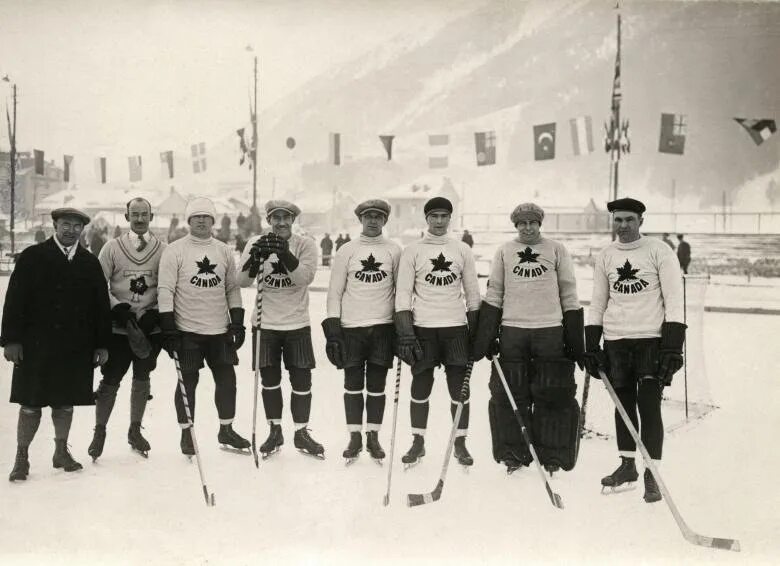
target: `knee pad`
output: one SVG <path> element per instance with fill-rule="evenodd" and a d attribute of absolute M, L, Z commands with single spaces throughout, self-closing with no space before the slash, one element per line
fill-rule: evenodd
<path fill-rule="evenodd" d="M 369 363 L 366 369 L 366 388 L 369 393 L 376 394 L 381 394 L 385 392 L 386 380 L 388 369 L 385 367 Z"/>
<path fill-rule="evenodd" d="M 545 404 L 553 408 L 565 409 L 568 405 L 570 399 L 574 399 L 576 392 L 576 384 L 574 378 L 574 362 L 564 358 L 537 358 L 533 360 L 534 373 L 530 388 L 535 404 Z"/>
<path fill-rule="evenodd" d="M 281 368 L 277 366 L 262 367 L 260 371 L 262 387 L 266 389 L 278 388 L 281 383 Z"/>
<path fill-rule="evenodd" d="M 533 461 L 519 425 L 511 408 L 503 405 L 491 399 L 488 403 L 488 412 L 492 444 L 492 454 L 495 461 L 499 463 L 510 457 L 526 465 Z"/>
<path fill-rule="evenodd" d="M 562 407 L 543 404 L 536 404 L 533 410 L 532 423 L 535 446 L 541 463 L 555 465 L 566 471 L 573 469 L 576 463 L 579 446 L 579 418 L 580 410 L 576 399 L 572 398 Z"/>
<path fill-rule="evenodd" d="M 358 392 L 364 390 L 364 371 L 362 364 L 359 366 L 348 367 L 344 369 L 344 389 L 351 392 Z"/>
<path fill-rule="evenodd" d="M 426 401 L 429 397 L 431 393 L 434 379 L 433 376 L 433 370 L 431 369 L 423 373 L 413 376 L 411 388 L 411 396 L 412 400 L 421 401 Z"/>
<path fill-rule="evenodd" d="M 518 407 L 530 403 L 529 374 L 529 364 L 524 361 L 513 361 L 511 362 L 500 362 L 501 367 L 508 386 Z M 491 367 L 491 376 L 489 384 L 492 399 L 498 403 L 506 406 L 510 406 L 504 386 L 494 365 Z"/>
<path fill-rule="evenodd" d="M 466 369 L 464 366 L 449 366 L 445 366 L 447 383 L 449 394 L 452 401 L 457 402 L 461 400 L 463 382 L 465 377 Z M 470 396 L 470 392 L 467 388 L 466 392 L 466 396 L 464 400 L 468 400 Z"/>
<path fill-rule="evenodd" d="M 293 391 L 302 394 L 309 393 L 311 389 L 311 369 L 294 368 L 289 369 L 290 376 L 290 380 Z"/>

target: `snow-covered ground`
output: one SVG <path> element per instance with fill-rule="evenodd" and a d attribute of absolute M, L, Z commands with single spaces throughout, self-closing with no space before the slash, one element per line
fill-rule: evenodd
<path fill-rule="evenodd" d="M 573 472 L 556 474 L 551 484 L 565 501 L 565 510 L 553 509 L 533 468 L 509 476 L 491 458 L 487 410 L 489 365 L 484 360 L 476 366 L 472 383 L 472 421 L 469 445 L 476 462 L 469 472 L 452 463 L 441 501 L 416 508 L 405 507 L 405 493 L 432 491 L 438 478 L 450 424 L 446 387 L 437 374 L 426 446 L 428 454 L 419 466 L 405 472 L 399 462 L 411 439 L 408 412 L 410 373 L 403 369 L 391 506 L 382 506 L 388 460 L 382 468 L 365 456 L 348 468 L 340 457 L 347 440 L 342 398 L 342 375 L 327 363 L 319 323 L 324 313 L 324 293 L 316 292 L 310 297 L 315 349 L 320 364 L 314 374 L 311 434 L 326 446 L 325 462 L 302 455 L 293 448 L 288 386 L 285 382 L 285 447 L 256 470 L 250 457 L 221 451 L 216 443 L 217 421 L 210 375 L 201 374 L 196 425 L 208 485 L 216 494 L 216 507 L 205 506 L 196 467 L 181 455 L 172 398 L 177 381 L 173 363 L 163 354 L 152 378 L 153 396 L 143 425 L 153 448 L 147 461 L 131 451 L 126 443 L 130 383 L 124 382 L 111 420 L 105 452 L 95 465 L 86 454 L 94 419 L 94 409 L 85 406 L 76 410 L 70 442 L 73 455 L 85 465 L 82 472 L 69 474 L 52 469 L 53 431 L 47 409 L 31 451 L 31 474 L 27 482 L 11 483 L 0 478 L 0 563 L 5 564 L 344 564 L 369 562 L 456 563 L 776 563 L 780 554 L 777 481 L 780 392 L 775 341 L 780 332 L 779 316 L 705 313 L 704 344 L 708 360 L 710 389 L 719 409 L 693 425 L 667 436 L 662 473 L 683 516 L 694 530 L 706 535 L 740 539 L 742 553 L 696 547 L 683 540 L 664 502 L 651 505 L 642 502 L 642 487 L 622 494 L 600 495 L 599 478 L 615 469 L 618 459 L 612 441 L 584 439 L 578 464 Z M 249 344 L 241 352 L 236 430 L 247 437 L 251 431 L 253 375 L 248 366 Z M 13 463 L 18 406 L 0 401 L 0 473 L 9 473 Z M 390 373 L 382 443 L 389 452 L 394 372 Z M 10 364 L 0 363 L 0 398 L 7 399 L 10 391 Z M 258 434 L 263 440 L 267 430 L 259 408 Z M 243 291 L 246 306 L 252 303 L 252 290 Z M 3 295 L 8 278 L 1 278 L 0 291 Z"/>

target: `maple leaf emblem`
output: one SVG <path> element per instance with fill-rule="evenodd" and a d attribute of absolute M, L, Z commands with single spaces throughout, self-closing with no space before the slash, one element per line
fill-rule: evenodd
<path fill-rule="evenodd" d="M 139 295 L 143 295 L 148 288 L 148 286 L 143 275 L 139 277 L 130 280 L 130 290 L 132 294 Z"/>
<path fill-rule="evenodd" d="M 636 279 L 636 274 L 640 269 L 632 269 L 632 266 L 627 259 L 623 267 L 618 267 L 616 270 L 619 276 L 618 282 L 632 279 Z"/>
<path fill-rule="evenodd" d="M 520 259 L 519 263 L 538 263 L 536 258 L 541 254 L 537 253 L 534 253 L 530 247 L 526 247 L 525 250 L 517 252 L 517 254 Z"/>
<path fill-rule="evenodd" d="M 216 268 L 216 264 L 211 264 L 209 258 L 204 255 L 203 261 L 195 261 L 199 269 L 197 275 L 206 274 L 215 274 L 214 269 Z"/>
<path fill-rule="evenodd" d="M 371 252 L 366 260 L 360 260 L 363 267 L 361 271 L 366 272 L 376 272 L 380 271 L 380 267 L 384 262 L 377 262 Z"/>
<path fill-rule="evenodd" d="M 287 270 L 280 260 L 275 262 L 271 262 L 272 270 L 271 274 L 273 275 L 274 274 L 285 275 L 288 273 Z"/>
<path fill-rule="evenodd" d="M 430 260 L 433 266 L 432 272 L 437 271 L 444 271 L 451 272 L 450 266 L 452 263 L 452 261 L 446 261 L 446 259 L 441 252 L 438 257 Z"/>

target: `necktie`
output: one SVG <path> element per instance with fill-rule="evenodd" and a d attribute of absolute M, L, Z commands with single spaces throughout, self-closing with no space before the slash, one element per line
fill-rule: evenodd
<path fill-rule="evenodd" d="M 69 247 L 64 247 L 64 253 L 66 257 L 67 259 L 69 255 Z"/>
<path fill-rule="evenodd" d="M 137 247 L 137 251 L 140 252 L 147 246 L 147 243 L 143 236 L 144 235 L 139 235 L 139 242 Z"/>

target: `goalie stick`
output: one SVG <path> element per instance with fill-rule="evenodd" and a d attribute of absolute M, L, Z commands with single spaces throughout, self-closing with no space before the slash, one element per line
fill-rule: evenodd
<path fill-rule="evenodd" d="M 503 386 L 512 407 L 513 412 L 520 428 L 523 437 L 530 451 L 541 478 L 544 484 L 552 505 L 559 509 L 563 509 L 564 507 L 562 499 L 559 494 L 555 493 L 550 486 L 530 437 L 530 435 L 525 425 L 507 382 L 505 376 L 496 355 L 492 360 Z"/>
<path fill-rule="evenodd" d="M 469 383 L 473 367 L 473 361 L 468 361 L 466 368 L 466 373 L 461 390 L 460 398 L 458 402 L 449 440 L 439 480 L 433 491 L 425 494 L 407 494 L 407 506 L 412 507 L 438 501 L 442 493 L 450 459 L 453 449 L 461 414 L 467 397 L 469 392 Z"/>
<path fill-rule="evenodd" d="M 701 535 L 695 532 L 687 525 L 673 501 L 669 492 L 640 437 L 613 388 L 604 371 L 600 369 L 599 374 L 603 383 L 642 456 L 646 466 L 650 470 L 658 485 L 664 500 L 669 508 L 684 538 L 689 542 L 696 545 L 713 548 L 736 551 L 740 551 L 739 541 L 735 539 L 711 537 Z"/>

